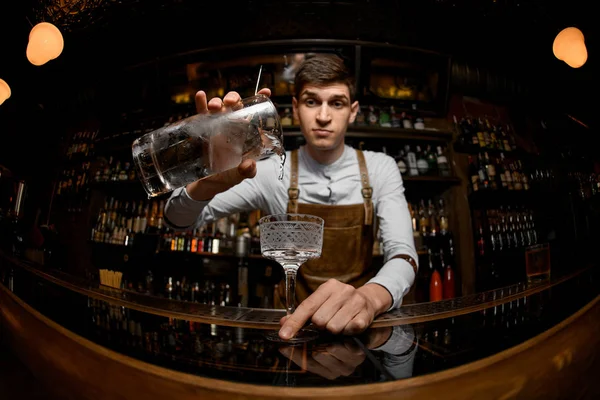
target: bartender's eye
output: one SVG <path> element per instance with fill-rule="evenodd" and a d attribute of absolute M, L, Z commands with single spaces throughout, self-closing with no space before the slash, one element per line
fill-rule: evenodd
<path fill-rule="evenodd" d="M 308 98 L 305 100 L 305 104 L 310 107 L 315 106 L 317 105 L 317 101 L 316 103 L 315 99 Z"/>
<path fill-rule="evenodd" d="M 334 103 L 334 107 L 340 109 L 338 108 L 343 108 L 344 106 L 344 102 L 342 101 L 335 101 Z"/>

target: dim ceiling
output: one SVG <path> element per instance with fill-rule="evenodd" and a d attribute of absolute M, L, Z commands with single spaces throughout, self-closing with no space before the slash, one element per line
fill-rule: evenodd
<path fill-rule="evenodd" d="M 57 73 L 74 80 L 109 74 L 126 66 L 158 59 L 182 52 L 225 44 L 275 39 L 315 38 L 346 39 L 382 42 L 436 50 L 493 69 L 513 72 L 535 79 L 584 90 L 589 86 L 587 82 L 596 79 L 593 73 L 598 46 L 596 25 L 592 20 L 591 1 L 576 0 L 562 1 L 528 0 L 428 0 L 286 1 L 252 0 L 216 3 L 210 12 L 204 2 L 195 0 L 144 1 L 140 0 L 22 0 L 18 2 L 3 2 L 0 6 L 0 40 L 4 53 L 0 68 L 0 77 L 31 82 L 31 75 L 41 70 L 28 64 L 25 55 L 28 34 L 33 24 L 43 21 L 52 22 L 62 30 L 65 38 L 65 48 L 62 56 L 47 65 L 40 80 L 55 79 Z M 556 34 L 566 26 L 577 26 L 584 32 L 589 54 L 588 63 L 578 70 L 571 70 L 552 56 L 552 42 Z"/>

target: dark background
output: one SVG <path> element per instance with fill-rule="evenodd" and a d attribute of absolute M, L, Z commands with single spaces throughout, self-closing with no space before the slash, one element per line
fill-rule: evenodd
<path fill-rule="evenodd" d="M 592 133 L 597 129 L 595 105 L 598 37 L 590 1 L 493 0 L 345 1 L 232 1 L 211 3 L 187 0 L 142 1 L 138 0 L 67 0 L 62 10 L 57 8 L 58 0 L 25 0 L 17 2 L 3 2 L 0 6 L 0 77 L 8 82 L 13 96 L 0 107 L 0 163 L 31 182 L 49 182 L 53 179 L 51 166 L 56 159 L 69 122 L 84 119 L 119 100 L 120 92 L 128 83 L 122 72 L 136 65 L 150 63 L 182 53 L 213 46 L 265 40 L 317 38 L 373 41 L 427 49 L 449 54 L 452 58 L 451 88 L 461 93 L 500 101 L 508 99 L 533 112 L 543 108 L 557 115 L 569 114 L 589 126 Z M 24 55 L 31 26 L 42 21 L 53 22 L 63 33 L 66 47 L 59 58 L 39 67 L 30 64 Z M 552 43 L 557 33 L 567 26 L 576 26 L 584 32 L 589 55 L 587 63 L 579 69 L 572 69 L 552 55 Z M 592 134 L 587 140 L 596 141 Z"/>

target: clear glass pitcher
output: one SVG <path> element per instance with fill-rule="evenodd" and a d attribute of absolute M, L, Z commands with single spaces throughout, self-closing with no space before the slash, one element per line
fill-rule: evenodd
<path fill-rule="evenodd" d="M 135 140 L 132 146 L 133 159 L 138 169 L 141 182 L 150 197 L 161 195 L 200 179 L 237 167 L 244 159 L 251 158 L 258 160 L 277 155 L 284 160 L 283 135 L 277 109 L 267 96 L 260 94 L 242 100 L 227 112 L 199 114 L 195 115 L 148 133 Z"/>

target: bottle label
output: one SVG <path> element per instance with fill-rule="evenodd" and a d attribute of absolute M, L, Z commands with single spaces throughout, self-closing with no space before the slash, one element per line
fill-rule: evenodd
<path fill-rule="evenodd" d="M 477 175 L 473 175 L 472 177 L 471 175 L 471 180 L 473 191 L 478 191 L 479 187 L 478 182 L 479 184 L 479 176 Z"/>

